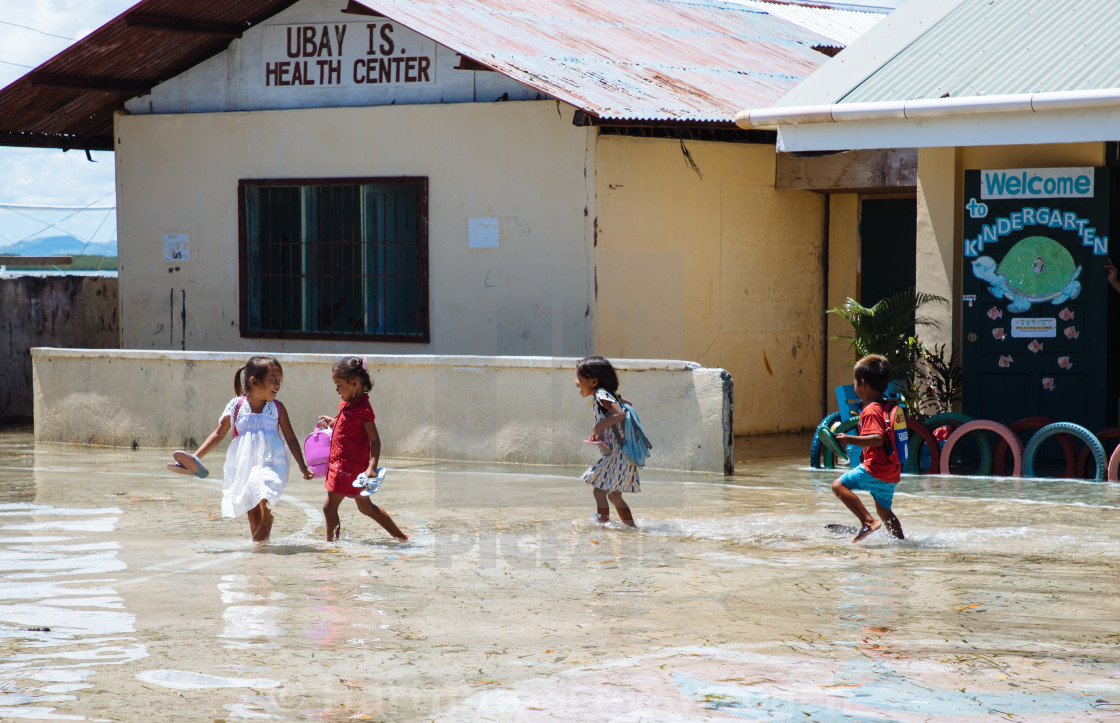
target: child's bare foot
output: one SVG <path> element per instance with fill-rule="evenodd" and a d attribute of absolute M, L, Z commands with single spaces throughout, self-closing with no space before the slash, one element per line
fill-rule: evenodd
<path fill-rule="evenodd" d="M 865 523 L 861 527 L 859 531 L 852 540 L 853 543 L 859 542 L 881 527 L 882 523 L 877 520 L 873 520 L 870 524 Z"/>
<path fill-rule="evenodd" d="M 252 531 L 252 540 L 255 542 L 264 542 L 269 539 L 274 519 L 268 506 L 262 501 L 258 508 L 259 512 L 258 523 Z"/>
<path fill-rule="evenodd" d="M 597 508 L 596 514 L 592 516 L 592 521 L 601 524 L 608 524 L 610 520 L 609 508 Z"/>

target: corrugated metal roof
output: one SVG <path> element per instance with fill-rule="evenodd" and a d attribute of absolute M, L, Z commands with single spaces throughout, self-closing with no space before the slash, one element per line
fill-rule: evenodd
<path fill-rule="evenodd" d="M 727 0 L 770 13 L 829 39 L 828 47 L 844 48 L 886 16 L 887 12 L 870 8 L 862 10 L 834 8 L 768 0 Z"/>
<path fill-rule="evenodd" d="M 294 4 L 295 0 L 144 0 L 138 4 L 0 91 L 0 145 L 9 145 L 112 150 L 112 115 L 129 98 L 146 93 L 151 87 L 222 51 L 232 40 L 253 25 Z"/>
<path fill-rule="evenodd" d="M 770 104 L 828 59 L 810 47 L 828 43 L 826 38 L 765 12 L 718 0 L 458 0 L 365 0 L 367 6 L 484 65 L 605 120 L 729 122 L 744 103 Z"/>
<path fill-rule="evenodd" d="M 605 120 L 715 122 L 728 123 L 742 106 L 767 107 L 828 59 L 810 48 L 830 43 L 830 39 L 770 13 L 720 0 L 367 0 L 364 5 L 498 72 Z M 295 0 L 145 0 L 0 92 L 0 144 L 112 150 L 112 114 L 130 98 L 222 51 L 240 32 L 294 4 Z"/>
<path fill-rule="evenodd" d="M 948 94 L 952 98 L 1055 91 L 1120 88 L 1120 8 L 1115 0 L 967 0 L 868 77 L 838 102 L 882 101 L 939 98 Z"/>

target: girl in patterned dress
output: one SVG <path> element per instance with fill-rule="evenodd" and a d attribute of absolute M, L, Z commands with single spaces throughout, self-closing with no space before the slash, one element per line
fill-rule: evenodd
<path fill-rule="evenodd" d="M 300 445 L 293 431 L 285 408 L 276 398 L 282 383 L 283 371 L 275 357 L 253 356 L 235 373 L 234 386 L 237 396 L 230 400 L 219 417 L 218 426 L 195 452 L 195 457 L 201 458 L 215 447 L 232 427 L 233 438 L 227 452 L 224 468 L 222 510 L 224 518 L 247 515 L 253 541 L 260 542 L 268 541 L 273 523 L 271 508 L 280 497 L 286 485 L 290 459 L 288 451 L 294 456 L 305 480 L 314 475 L 305 463 Z"/>
<path fill-rule="evenodd" d="M 600 356 L 589 356 L 577 362 L 576 385 L 582 397 L 593 397 L 592 405 L 595 421 L 592 433 L 587 441 L 597 444 L 604 455 L 582 475 L 582 479 L 593 487 L 597 510 L 594 520 L 600 523 L 610 522 L 609 503 L 613 504 L 622 522 L 631 527 L 636 527 L 631 511 L 622 497 L 623 492 L 636 493 L 640 491 L 637 466 L 627 458 L 617 435 L 612 433 L 612 428 L 624 420 L 625 415 L 618 401 L 630 402 L 617 394 L 619 384 L 616 372 L 608 360 Z"/>
<path fill-rule="evenodd" d="M 367 477 L 375 477 L 381 452 L 381 444 L 368 394 L 373 385 L 364 357 L 346 357 L 336 362 L 332 369 L 332 378 L 341 400 L 338 414 L 333 417 L 321 416 L 319 421 L 333 428 L 327 475 L 324 485 L 328 494 L 323 509 L 325 520 L 327 541 L 334 541 L 338 536 L 340 524 L 338 510 L 344 498 L 354 499 L 360 512 L 377 522 L 395 538 L 402 541 L 411 539 L 396 524 L 387 512 L 373 503 L 368 496 L 362 496 L 353 483 L 359 474 L 364 472 Z"/>

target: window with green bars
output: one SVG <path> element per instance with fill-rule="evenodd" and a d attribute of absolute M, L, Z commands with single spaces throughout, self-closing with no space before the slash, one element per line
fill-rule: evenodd
<path fill-rule="evenodd" d="M 244 337 L 346 339 L 429 342 L 427 228 L 427 178 L 404 177 L 400 178 L 248 180 L 240 181 L 241 327 Z"/>

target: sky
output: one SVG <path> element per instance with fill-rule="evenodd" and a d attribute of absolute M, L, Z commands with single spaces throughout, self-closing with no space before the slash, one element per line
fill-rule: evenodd
<path fill-rule="evenodd" d="M 102 243 L 116 238 L 114 169 L 112 152 L 94 152 L 92 164 L 81 151 L 0 147 L 0 250 L 22 240 L 39 237 L 68 234 L 93 243 Z M 136 4 L 140 0 L 0 0 L 0 88 L 5 87 L 91 32 Z M 846 0 L 846 4 L 897 7 L 903 0 Z M 47 209 L 42 206 L 91 208 L 85 211 Z"/>
<path fill-rule="evenodd" d="M 101 243 L 116 238 L 115 201 L 113 157 L 112 152 L 94 152 L 92 164 L 81 151 L 0 147 L 0 205 L 92 207 L 99 209 L 77 213 L 34 208 L 0 208 L 0 249 L 27 238 L 70 234 L 83 240 Z M 138 0 L 0 0 L 0 87 L 5 87 L 132 6 Z"/>

